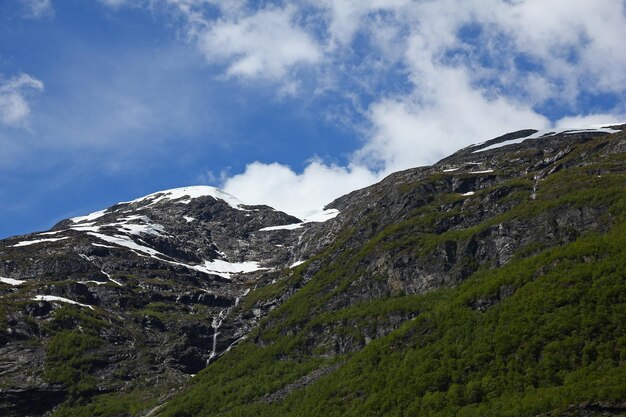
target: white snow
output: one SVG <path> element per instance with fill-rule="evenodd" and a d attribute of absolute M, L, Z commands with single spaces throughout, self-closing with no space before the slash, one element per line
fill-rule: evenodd
<path fill-rule="evenodd" d="M 222 260 L 205 261 L 203 266 L 189 266 L 200 271 L 221 276 L 230 280 L 232 274 L 241 273 L 247 273 L 267 269 L 260 267 L 258 262 L 253 261 L 249 261 L 238 263 L 233 263 Z"/>
<path fill-rule="evenodd" d="M 84 232 L 99 232 L 102 228 L 109 227 L 115 228 L 120 232 L 135 235 L 144 235 L 144 234 L 161 236 L 165 231 L 164 227 L 161 225 L 153 223 L 149 217 L 141 215 L 133 215 L 119 219 L 117 222 L 104 224 L 95 227 L 93 223 L 82 224 L 75 226 L 70 226 L 71 229 Z"/>
<path fill-rule="evenodd" d="M 183 219 L 188 223 L 190 223 L 196 220 L 195 218 L 187 216 L 183 216 Z"/>
<path fill-rule="evenodd" d="M 473 191 L 471 191 L 466 193 L 460 194 L 463 196 L 471 196 L 475 194 L 475 192 Z"/>
<path fill-rule="evenodd" d="M 143 224 L 129 224 L 125 223 L 123 224 L 119 224 L 119 229 L 125 232 L 135 235 L 140 235 L 144 234 L 162 236 L 162 234 L 165 230 L 163 226 L 156 224 L 149 223 Z"/>
<path fill-rule="evenodd" d="M 295 223 L 293 224 L 292 224 L 277 226 L 266 227 L 261 229 L 258 230 L 260 231 L 264 231 L 285 230 L 294 230 L 300 228 L 304 226 L 304 223 Z"/>
<path fill-rule="evenodd" d="M 288 230 L 299 229 L 308 223 L 319 222 L 325 222 L 336 217 L 340 212 L 336 209 L 330 209 L 326 210 L 322 209 L 318 209 L 314 210 L 310 210 L 301 212 L 293 213 L 291 214 L 303 220 L 302 222 L 285 225 L 266 227 L 258 230 L 261 231 Z"/>
<path fill-rule="evenodd" d="M 117 203 L 120 204 L 127 204 L 147 201 L 151 205 L 163 200 L 176 200 L 175 203 L 189 204 L 193 199 L 201 197 L 209 196 L 223 201 L 227 203 L 233 208 L 240 210 L 246 210 L 240 207 L 243 203 L 235 197 L 217 188 L 209 186 L 191 186 L 159 191 L 133 200 Z M 94 212 L 84 216 L 73 217 L 69 220 L 73 223 L 83 223 L 93 221 L 107 214 L 107 209 Z M 81 226 L 92 226 L 95 224 L 81 224 Z M 74 227 L 75 230 L 80 230 Z"/>
<path fill-rule="evenodd" d="M 91 223 L 88 223 L 90 224 L 75 226 L 71 226 L 69 227 L 73 230 L 85 232 L 97 232 L 100 230 L 100 226 L 95 226 Z"/>
<path fill-rule="evenodd" d="M 61 231 L 45 232 L 36 233 L 39 235 L 45 236 L 50 235 L 54 235 L 63 232 L 63 230 L 59 230 Z"/>
<path fill-rule="evenodd" d="M 119 286 L 123 286 L 123 284 L 116 280 L 111 277 L 111 275 L 106 272 L 102 270 L 100 271 L 112 282 L 118 285 Z"/>
<path fill-rule="evenodd" d="M 26 281 L 9 278 L 6 278 L 0 277 L 0 282 L 4 283 L 9 285 L 16 286 L 20 285 L 26 282 Z"/>
<path fill-rule="evenodd" d="M 38 295 L 33 298 L 34 301 L 49 301 L 60 302 L 77 305 L 84 307 L 89 308 L 92 310 L 94 310 L 93 306 L 87 305 L 62 297 L 47 295 Z"/>
<path fill-rule="evenodd" d="M 88 221 L 92 221 L 97 219 L 105 215 L 106 211 L 106 208 L 105 210 L 101 210 L 87 214 L 89 215 L 75 217 L 70 219 L 71 222 L 76 223 L 80 223 Z"/>
<path fill-rule="evenodd" d="M 109 280 L 113 282 L 119 286 L 122 286 L 122 284 L 116 280 L 112 279 L 111 275 L 102 270 L 100 270 L 101 273 L 106 276 Z M 93 259 L 88 256 L 84 254 L 78 254 L 81 258 L 85 259 L 93 264 Z M 91 281 L 83 281 L 80 283 L 96 283 L 97 285 L 101 285 L 106 283 L 106 282 L 90 280 Z M 102 246 L 106 246 L 104 245 L 99 245 Z M 93 244 L 96 245 L 98 244 Z"/>
<path fill-rule="evenodd" d="M 289 268 L 291 269 L 296 267 L 306 262 L 304 261 L 297 261 L 292 264 L 291 264 Z"/>
<path fill-rule="evenodd" d="M 222 260 L 205 261 L 203 265 L 190 265 L 174 261 L 167 259 L 168 256 L 150 247 L 138 244 L 127 236 L 118 235 L 110 236 L 99 233 L 89 232 L 88 234 L 110 243 L 130 249 L 139 256 L 148 256 L 163 262 L 181 266 L 204 273 L 209 274 L 217 275 L 230 280 L 232 274 L 252 272 L 266 269 L 259 266 L 258 262 L 251 261 L 239 263 L 233 263 Z M 121 284 L 109 278 L 120 286 Z"/>
<path fill-rule="evenodd" d="M 493 169 L 488 169 L 486 170 L 477 171 L 473 171 L 467 172 L 470 174 L 481 174 L 490 173 L 494 172 Z"/>
<path fill-rule="evenodd" d="M 115 249 L 117 248 L 114 246 L 107 245 L 95 243 L 92 243 L 93 246 L 100 247 Z"/>
<path fill-rule="evenodd" d="M 598 132 L 611 134 L 619 132 L 619 130 L 612 129 L 605 125 L 592 125 L 590 126 L 585 126 L 581 128 L 571 129 L 573 128 L 561 129 L 555 129 L 541 130 L 528 136 L 499 143 L 491 145 L 481 149 L 471 152 L 474 153 L 478 153 L 514 144 L 517 144 L 529 139 L 535 139 L 548 137 L 560 134 L 572 134 L 590 132 Z"/>
<path fill-rule="evenodd" d="M 296 216 L 297 217 L 303 220 L 304 223 L 317 222 L 325 222 L 336 217 L 340 212 L 336 209 L 330 209 L 326 210 L 323 209 L 319 210 L 314 210 L 303 212 Z"/>
<path fill-rule="evenodd" d="M 458 168 L 453 168 L 445 169 L 441 172 L 447 173 L 448 172 L 453 172 L 458 170 L 461 168 L 456 167 Z"/>
<path fill-rule="evenodd" d="M 79 281 L 79 283 L 84 284 L 88 284 L 90 283 L 98 285 L 98 286 L 101 285 L 107 284 L 107 281 L 101 281 L 90 280 L 86 281 Z M 115 280 L 110 277 L 111 276 L 103 271 L 102 271 L 108 278 L 110 281 L 118 285 L 119 286 L 124 286 L 120 282 Z"/>
<path fill-rule="evenodd" d="M 135 242 L 127 236 L 119 235 L 110 236 L 99 233 L 93 232 L 88 232 L 87 234 L 91 235 L 109 243 L 110 243 L 144 253 L 151 256 L 158 256 L 156 255 L 166 256 L 159 252 L 154 249 L 147 246 L 140 245 Z"/>
<path fill-rule="evenodd" d="M 119 286 L 123 286 L 124 285 L 120 282 L 114 279 L 109 275 L 107 273 L 107 277 L 108 276 L 110 281 L 111 281 Z"/>
<path fill-rule="evenodd" d="M 187 204 L 193 199 L 208 196 L 221 200 L 227 203 L 234 209 L 245 210 L 239 207 L 240 206 L 245 204 L 235 197 L 217 188 L 209 186 L 189 186 L 156 192 L 125 203 L 134 203 L 146 201 L 150 201 L 150 205 L 151 205 L 163 200 L 179 200 L 186 197 L 189 198 L 176 202 L 180 203 Z"/>
<path fill-rule="evenodd" d="M 60 238 L 53 238 L 41 239 L 29 241 L 25 241 L 19 242 L 16 244 L 9 246 L 12 247 L 18 247 L 31 245 L 44 242 L 54 242 L 70 238 L 68 237 L 62 237 Z"/>

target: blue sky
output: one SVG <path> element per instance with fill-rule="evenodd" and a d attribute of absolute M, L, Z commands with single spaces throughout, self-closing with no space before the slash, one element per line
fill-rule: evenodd
<path fill-rule="evenodd" d="M 521 128 L 576 126 L 625 121 L 626 63 L 626 2 L 611 0 L 572 3 L 564 0 L 445 0 L 437 1 L 385 0 L 258 1 L 232 0 L 16 0 L 0 2 L 0 237 L 46 229 L 63 218 L 83 214 L 162 189 L 198 184 L 218 185 L 247 203 L 265 203 L 293 213 L 318 207 L 347 192 L 371 184 L 391 172 L 433 162 L 463 146 Z"/>

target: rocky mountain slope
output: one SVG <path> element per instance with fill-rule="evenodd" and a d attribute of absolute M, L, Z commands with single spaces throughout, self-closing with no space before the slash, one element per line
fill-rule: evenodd
<path fill-rule="evenodd" d="M 617 415 L 626 412 L 625 348 L 626 286 L 626 141 L 623 125 L 584 130 L 551 132 L 521 131 L 461 150 L 434 165 L 395 173 L 378 184 L 344 196 L 308 219 L 299 219 L 266 206 L 248 206 L 212 187 L 190 187 L 157 193 L 86 216 L 62 221 L 50 231 L 2 240 L 0 248 L 0 413 L 8 416 L 151 415 L 174 416 L 221 415 L 532 415 L 551 412 L 572 415 Z"/>

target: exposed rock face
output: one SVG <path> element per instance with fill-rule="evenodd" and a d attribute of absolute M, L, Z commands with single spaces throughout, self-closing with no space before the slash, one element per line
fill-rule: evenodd
<path fill-rule="evenodd" d="M 462 150 L 432 166 L 395 173 L 378 184 L 346 195 L 328 206 L 328 221 L 301 224 L 301 220 L 266 206 L 248 206 L 211 187 L 191 187 L 157 193 L 87 216 L 61 221 L 51 231 L 6 239 L 0 242 L 0 353 L 0 414 L 9 416 L 42 415 L 75 395 L 76 387 L 63 375 L 71 358 L 64 353 L 70 346 L 91 358 L 82 365 L 75 377 L 90 384 L 86 395 L 154 387 L 155 396 L 164 395 L 223 354 L 325 266 L 315 256 L 327 250 L 331 261 L 347 250 L 362 250 L 359 267 L 364 274 L 330 300 L 320 301 L 320 309 L 334 310 L 356 302 L 397 294 L 418 294 L 447 285 L 455 285 L 485 265 L 496 267 L 507 263 L 520 248 L 573 241 L 581 232 L 602 231 L 610 224 L 610 215 L 601 206 L 546 209 L 531 219 L 511 215 L 522 196 L 534 199 L 549 176 L 565 168 L 584 167 L 588 159 L 624 153 L 626 140 L 622 132 L 580 153 L 580 149 L 608 132 L 567 132 L 501 147 L 494 146 L 532 135 L 536 131 L 520 131 Z M 356 351 L 371 340 L 391 332 L 413 316 L 395 315 L 367 330 L 361 339 L 342 336 L 326 327 L 310 335 L 312 345 L 322 347 L 329 355 Z M 391 225 L 411 222 L 410 233 L 389 242 L 384 232 Z M 414 237 L 424 233 L 444 236 L 457 233 L 454 239 L 433 239 L 429 247 L 416 247 Z M 432 216 L 417 223 L 410 214 L 426 206 L 436 207 Z M 248 298 L 275 283 L 284 283 L 278 292 Z M 492 225 L 475 233 L 464 232 L 492 218 Z M 497 299 L 477 301 L 475 309 L 488 309 Z M 588 175 L 604 175 L 595 164 Z M 506 297 L 511 290 L 503 287 L 497 297 Z M 375 237 L 377 245 L 364 247 Z M 570 158 L 574 148 L 579 150 L 576 158 Z M 294 265 L 309 260 L 296 270 Z"/>
<path fill-rule="evenodd" d="M 0 407 L 3 415 L 39 415 L 64 400 L 67 393 L 63 384 L 49 384 L 55 376 L 46 375 L 46 345 L 56 333 L 81 331 L 84 324 L 79 317 L 64 316 L 68 309 L 77 315 L 87 314 L 103 322 L 92 330 L 104 343 L 97 349 L 103 360 L 93 372 L 99 380 L 97 389 L 103 392 L 119 390 L 138 377 L 156 381 L 163 374 L 174 374 L 168 379 L 179 383 L 203 368 L 243 335 L 240 329 L 221 328 L 220 324 L 231 309 L 254 287 L 268 280 L 293 262 L 297 234 L 284 230 L 260 231 L 267 227 L 299 223 L 299 219 L 265 206 L 245 206 L 209 187 L 190 187 L 156 194 L 131 202 L 121 203 L 102 212 L 60 222 L 51 231 L 7 239 L 0 245 L 0 277 L 6 278 L 0 289 L 6 308 L 5 325 L 0 331 L 0 355 L 5 361 L 1 370 Z M 34 410 L 30 408 L 30 399 L 38 396 L 45 397 Z M 23 380 L 25 369 L 34 377 Z"/>

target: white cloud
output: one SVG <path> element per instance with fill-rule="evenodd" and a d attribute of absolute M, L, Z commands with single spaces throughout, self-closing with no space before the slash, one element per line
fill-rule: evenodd
<path fill-rule="evenodd" d="M 591 2 L 573 2 L 566 0 L 553 0 L 548 3 L 544 1 L 532 0 L 512 5 L 511 9 L 503 23 L 511 25 L 518 48 L 540 57 L 547 65 L 548 71 L 555 75 L 565 77 L 575 77 L 579 83 L 592 80 L 595 88 L 603 89 L 626 88 L 626 74 L 621 67 L 626 61 L 626 50 L 623 46 L 623 39 L 626 39 L 626 19 L 623 2 L 612 0 L 599 0 Z"/>
<path fill-rule="evenodd" d="M 308 165 L 302 173 L 297 173 L 288 167 L 280 164 L 264 164 L 257 162 L 248 165 L 245 171 L 226 180 L 224 184 L 226 191 L 246 201 L 258 204 L 266 204 L 298 216 L 296 212 L 319 207 L 348 192 L 372 184 L 395 171 L 433 163 L 464 146 L 522 128 L 546 128 L 550 125 L 547 119 L 528 108 L 502 98 L 488 99 L 480 91 L 472 89 L 463 70 L 432 68 L 439 73 L 434 79 L 430 99 L 422 100 L 418 91 L 414 91 L 412 95 L 382 100 L 371 106 L 369 114 L 372 128 L 364 146 L 355 152 L 348 167 L 328 166 L 316 160 Z"/>
<path fill-rule="evenodd" d="M 240 196 L 247 204 L 265 204 L 297 216 L 301 212 L 322 207 L 338 197 L 356 189 L 369 185 L 379 179 L 377 175 L 366 168 L 361 166 L 342 167 L 325 164 L 319 161 L 313 161 L 306 167 L 302 173 L 296 173 L 290 167 L 276 163 L 268 164 L 257 162 L 248 165 L 245 171 L 226 180 L 223 186 L 226 192 L 236 196 Z"/>
<path fill-rule="evenodd" d="M 613 124 L 622 124 L 626 122 L 626 114 L 619 115 L 609 114 L 589 114 L 591 115 L 586 115 L 566 117 L 559 120 L 554 124 L 554 127 L 559 128 L 575 128 L 589 126 L 595 126 L 602 125 L 607 126 Z"/>
<path fill-rule="evenodd" d="M 127 4 L 127 0 L 98 0 L 106 6 L 116 9 Z"/>
<path fill-rule="evenodd" d="M 373 125 L 373 131 L 366 144 L 355 153 L 355 161 L 376 167 L 387 173 L 420 165 L 430 164 L 466 145 L 512 131 L 528 127 L 541 128 L 549 126 L 549 121 L 534 111 L 527 105 L 503 96 L 490 97 L 487 91 L 472 85 L 470 73 L 466 68 L 452 68 L 438 62 L 441 37 L 436 35 L 439 30 L 434 30 L 430 35 L 414 34 L 409 41 L 405 59 L 415 86 L 410 93 L 396 98 L 379 100 L 370 107 L 369 118 Z M 429 39 L 431 35 L 437 39 Z"/>
<path fill-rule="evenodd" d="M 243 172 L 223 180 L 225 189 L 248 203 L 265 203 L 290 212 L 318 207 L 351 190 L 370 184 L 389 172 L 434 162 L 463 146 L 521 128 L 540 128 L 623 121 L 624 107 L 595 114 L 569 117 L 551 121 L 535 109 L 550 101 L 569 107 L 572 113 L 586 113 L 597 110 L 580 110 L 580 95 L 606 92 L 624 96 L 626 85 L 626 49 L 622 44 L 626 36 L 626 20 L 623 1 L 607 0 L 576 2 L 569 0 L 449 0 L 427 1 L 397 0 L 303 0 L 284 6 L 241 0 L 146 0 L 136 3 L 125 0 L 99 0 L 112 8 L 139 3 L 160 10 L 176 10 L 176 19 L 183 18 L 182 31 L 204 57 L 227 76 L 253 85 L 269 81 L 276 88 L 278 100 L 299 100 L 308 87 L 313 90 L 311 96 L 339 96 L 347 114 L 320 115 L 320 119 L 348 120 L 357 133 L 364 132 L 360 148 L 355 150 L 345 167 L 313 161 L 300 173 L 283 164 L 250 163 Z M 29 109 L 23 91 L 43 88 L 28 83 L 12 90 L 0 90 L 0 121 L 13 125 L 27 117 Z M 157 118 L 131 100 L 119 109 L 129 117 L 120 117 L 124 131 L 140 130 L 142 123 L 154 123 Z M 479 28 L 479 39 L 466 39 L 458 32 L 468 24 Z M 354 114 L 364 118 L 369 128 L 362 130 L 362 121 L 354 121 Z M 516 60 L 523 55 L 535 66 L 521 64 Z M 46 0 L 30 0 L 34 3 L 50 3 Z"/>
<path fill-rule="evenodd" d="M 549 126 L 547 120 L 529 109 L 518 107 L 504 99 L 488 100 L 476 92 L 465 90 L 433 106 L 421 107 L 406 99 L 402 101 L 391 100 L 378 103 L 372 107 L 372 119 L 376 131 L 367 144 L 356 153 L 356 157 L 372 167 L 380 167 L 384 172 L 388 173 L 417 166 L 431 164 L 466 145 L 489 139 L 508 132 L 528 127 L 541 128 Z"/>
<path fill-rule="evenodd" d="M 27 95 L 33 91 L 42 91 L 44 87 L 43 83 L 35 78 L 27 74 L 22 74 L 7 80 L 0 78 L 0 123 L 7 125 L 17 125 L 25 121 L 30 112 L 30 107 L 27 100 Z"/>
<path fill-rule="evenodd" d="M 285 76 L 291 68 L 301 63 L 317 63 L 321 57 L 321 53 L 317 45 L 310 35 L 294 23 L 296 9 L 289 6 L 283 9 L 275 8 L 262 10 L 251 16 L 235 19 L 221 19 L 211 24 L 207 30 L 199 36 L 199 44 L 202 52 L 210 62 L 227 62 L 227 75 L 248 78 L 261 78 L 278 79 Z"/>
<path fill-rule="evenodd" d="M 298 209 L 330 202 L 333 198 L 354 188 L 365 186 L 394 171 L 432 163 L 464 146 L 522 128 L 547 128 L 552 125 L 581 125 L 623 121 L 625 116 L 605 114 L 569 117 L 553 122 L 533 109 L 535 105 L 551 100 L 575 103 L 582 91 L 625 91 L 626 73 L 622 70 L 626 61 L 626 51 L 617 44 L 626 36 L 626 23 L 621 6 L 610 0 L 582 4 L 556 0 L 547 5 L 540 1 L 504 2 L 497 0 L 447 0 L 419 3 L 397 0 L 393 2 L 338 0 L 323 3 L 328 20 L 329 42 L 319 65 L 330 66 L 337 72 L 352 52 L 351 43 L 358 32 L 366 33 L 375 47 L 370 53 L 375 53 L 383 68 L 401 59 L 411 86 L 408 92 L 387 96 L 386 91 L 379 91 L 380 98 L 371 103 L 366 114 L 371 126 L 362 147 L 354 152 L 349 168 L 329 167 L 314 161 L 300 174 L 280 164 L 250 164 L 245 171 L 224 182 L 228 191 L 257 203 L 266 202 L 288 211 L 294 200 Z M 449 64 L 443 58 L 448 50 L 463 46 L 457 32 L 466 24 L 478 24 L 483 31 L 480 48 L 498 57 L 507 68 L 490 69 L 482 56 L 470 52 L 467 62 Z M 516 67 L 515 58 L 521 52 L 533 58 L 542 69 L 536 71 Z M 375 84 L 383 69 L 361 82 Z M 481 87 L 481 80 L 491 78 L 493 87 Z M 334 81 L 325 85 L 341 89 L 342 83 Z M 372 65 L 367 56 L 360 56 L 363 65 Z M 512 95 L 500 90 L 498 84 L 511 89 Z M 336 189 L 328 190 L 329 184 L 337 184 Z M 379 12 L 388 13 L 381 18 Z"/>
<path fill-rule="evenodd" d="M 331 47 L 349 45 L 357 32 L 361 30 L 370 31 L 371 28 L 363 24 L 364 20 L 368 19 L 368 15 L 374 14 L 378 12 L 400 12 L 413 3 L 409 0 L 325 0 L 313 3 L 326 9 L 326 13 L 329 21 L 328 26 L 328 31 L 331 37 Z"/>
<path fill-rule="evenodd" d="M 25 11 L 25 17 L 34 19 L 38 19 L 53 14 L 53 9 L 52 4 L 50 0 L 20 0 Z"/>

